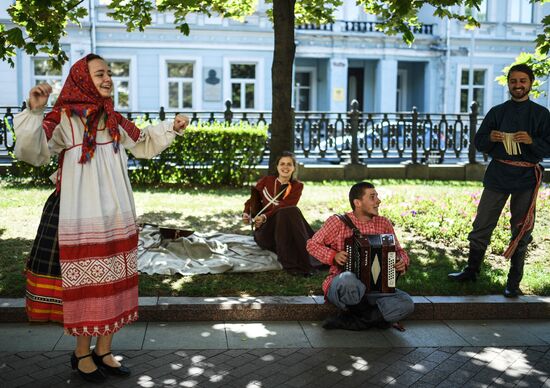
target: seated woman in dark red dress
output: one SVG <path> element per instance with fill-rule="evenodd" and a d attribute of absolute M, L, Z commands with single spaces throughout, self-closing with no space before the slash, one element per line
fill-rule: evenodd
<path fill-rule="evenodd" d="M 314 232 L 303 216 L 297 205 L 303 191 L 303 183 L 292 178 L 296 168 L 296 160 L 293 154 L 285 151 L 278 158 L 276 162 L 278 176 L 265 176 L 258 181 L 255 187 L 259 193 L 262 211 L 251 220 L 251 198 L 246 202 L 243 214 L 243 222 L 247 224 L 254 223 L 255 228 L 254 237 L 257 244 L 262 248 L 276 253 L 279 261 L 285 270 L 293 274 L 309 275 L 322 264 L 309 255 L 306 249 L 306 241 L 313 236 Z"/>

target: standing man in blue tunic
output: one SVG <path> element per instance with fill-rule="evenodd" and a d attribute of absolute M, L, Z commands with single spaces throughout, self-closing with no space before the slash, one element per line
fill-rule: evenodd
<path fill-rule="evenodd" d="M 533 70 L 526 64 L 520 64 L 511 67 L 507 75 L 508 87 L 511 99 L 502 104 L 495 106 L 488 112 L 475 136 L 475 146 L 478 151 L 489 154 L 492 159 L 488 166 L 483 180 L 484 188 L 478 207 L 472 230 L 468 236 L 470 248 L 467 266 L 460 272 L 447 274 L 450 279 L 458 281 L 475 281 L 492 234 L 507 200 L 511 197 L 510 207 L 511 213 L 511 242 L 503 255 L 511 261 L 504 297 L 516 297 L 520 294 L 519 285 L 523 275 L 524 262 L 528 244 L 533 240 L 531 235 L 534 225 L 537 193 L 542 180 L 543 169 L 539 164 L 544 157 L 550 156 L 550 112 L 544 107 L 530 100 L 529 95 L 534 79 Z"/>

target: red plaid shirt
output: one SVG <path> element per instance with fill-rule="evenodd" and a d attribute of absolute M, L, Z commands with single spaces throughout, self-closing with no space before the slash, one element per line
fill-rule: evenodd
<path fill-rule="evenodd" d="M 329 217 L 320 230 L 316 232 L 312 238 L 307 241 L 307 251 L 321 262 L 331 266 L 328 276 L 323 283 L 323 290 L 326 295 L 332 281 L 335 276 L 342 272 L 340 268 L 334 263 L 334 258 L 337 253 L 344 250 L 344 240 L 352 235 L 352 230 L 347 226 L 335 215 Z M 376 216 L 371 220 L 362 222 L 358 220 L 352 212 L 346 213 L 362 234 L 392 234 L 395 236 L 396 250 L 398 257 L 402 259 L 408 268 L 409 262 L 409 258 L 407 254 L 401 247 L 398 241 L 391 223 L 386 217 Z"/>

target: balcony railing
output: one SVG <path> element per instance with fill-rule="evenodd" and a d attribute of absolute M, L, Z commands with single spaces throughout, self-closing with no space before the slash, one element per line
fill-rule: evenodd
<path fill-rule="evenodd" d="M 333 23 L 319 25 L 315 24 L 304 24 L 296 27 L 297 30 L 304 30 L 325 31 L 332 32 L 355 33 L 372 33 L 381 32 L 377 30 L 377 26 L 383 23 L 372 21 L 362 21 L 338 20 Z M 425 35 L 433 35 L 434 31 L 434 24 L 422 24 L 419 26 L 410 26 L 411 31 L 416 34 Z"/>

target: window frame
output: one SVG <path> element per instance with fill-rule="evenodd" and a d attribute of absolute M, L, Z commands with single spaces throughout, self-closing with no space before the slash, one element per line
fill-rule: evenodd
<path fill-rule="evenodd" d="M 467 64 L 460 64 L 457 66 L 456 79 L 456 101 L 455 106 L 456 112 L 462 113 L 470 113 L 470 105 L 473 99 L 473 90 L 476 88 L 470 83 L 474 80 L 468 80 L 467 88 L 468 92 L 468 106 L 466 112 L 461 112 L 460 102 L 461 92 L 464 88 L 461 82 L 462 71 L 464 70 L 469 71 L 471 65 Z M 473 71 L 478 70 L 484 70 L 485 72 L 483 88 L 484 92 L 483 106 L 483 110 L 478 113 L 483 115 L 487 113 L 489 109 L 489 105 L 492 100 L 492 95 L 493 89 L 490 83 L 494 78 L 493 75 L 493 68 L 489 65 L 482 65 L 478 64 L 473 66 Z M 477 89 L 481 89 L 479 86 Z M 471 95 L 469 94 L 471 89 Z"/>
<path fill-rule="evenodd" d="M 28 93 L 32 87 L 36 86 L 36 81 L 37 79 L 34 70 L 34 59 L 48 59 L 49 57 L 45 55 L 39 55 L 29 56 L 25 55 L 23 59 L 23 69 L 29 69 L 28 74 L 31 76 L 24 77 L 22 81 L 23 93 Z M 66 63 L 62 66 L 61 76 L 47 76 L 43 79 L 51 79 L 59 77 L 61 82 L 61 86 L 63 86 L 70 69 L 70 64 Z M 23 94 L 23 97 L 26 101 L 29 95 Z M 47 108 L 53 106 L 48 100 Z"/>
<path fill-rule="evenodd" d="M 317 111 L 317 68 L 312 66 L 296 66 L 294 71 L 294 75 L 293 79 L 294 83 L 292 86 L 293 94 L 293 102 L 297 104 L 295 104 L 295 110 L 299 112 L 299 101 L 296 99 L 299 98 L 299 90 L 296 89 L 296 73 L 309 73 L 311 82 L 309 88 L 309 96 L 311 104 L 310 111 Z"/>
<path fill-rule="evenodd" d="M 530 24 L 534 23 L 535 17 L 535 11 L 534 4 L 530 3 L 529 0 L 510 0 L 508 3 L 507 17 L 507 21 L 511 23 L 524 24 Z M 518 20 L 513 20 L 512 18 L 514 15 L 512 9 L 514 2 L 518 5 L 519 11 L 520 11 Z M 528 8 L 530 12 L 530 16 L 528 21 L 523 21 L 523 15 L 527 10 Z"/>
<path fill-rule="evenodd" d="M 113 96 L 114 108 L 116 111 L 129 112 L 137 110 L 137 92 L 138 88 L 137 73 L 137 59 L 135 55 L 123 55 L 111 56 L 98 54 L 102 56 L 107 63 L 112 62 L 129 62 L 129 76 L 121 77 L 112 76 L 113 84 Z M 128 82 L 128 92 L 129 96 L 128 103 L 128 108 L 122 108 L 117 106 L 116 87 L 116 80 L 126 80 L 126 77 Z"/>
<path fill-rule="evenodd" d="M 471 14 L 479 23 L 489 22 L 489 18 L 490 6 L 489 7 L 490 0 L 484 0 L 485 9 L 484 10 L 484 14 L 485 16 L 483 20 L 479 20 L 478 17 L 479 13 L 483 14 L 483 12 L 478 11 L 477 8 L 473 7 L 469 7 L 462 5 L 461 7 L 461 11 L 462 15 L 466 16 L 467 10 L 470 9 L 471 10 Z"/>
<path fill-rule="evenodd" d="M 409 75 L 408 69 L 404 68 L 398 68 L 396 78 L 396 112 L 402 112 L 407 111 L 408 95 L 408 73 Z"/>
<path fill-rule="evenodd" d="M 231 78 L 231 64 L 255 65 L 254 94 L 254 108 L 237 108 L 232 105 L 231 110 L 238 112 L 246 112 L 261 111 L 265 110 L 264 70 L 264 58 L 236 57 L 224 57 L 223 62 L 223 98 L 224 110 L 225 108 L 225 100 L 232 100 L 232 84 L 233 78 Z"/>
<path fill-rule="evenodd" d="M 160 80 L 160 99 L 159 97 L 160 106 L 164 107 L 166 112 L 182 112 L 187 109 L 192 110 L 201 110 L 203 97 L 202 89 L 202 74 L 203 70 L 201 57 L 184 55 L 164 55 L 159 56 Z M 168 76 L 168 71 L 167 64 L 173 62 L 184 62 L 193 64 L 192 91 L 192 108 L 169 108 L 169 90 L 168 83 L 171 77 Z"/>

